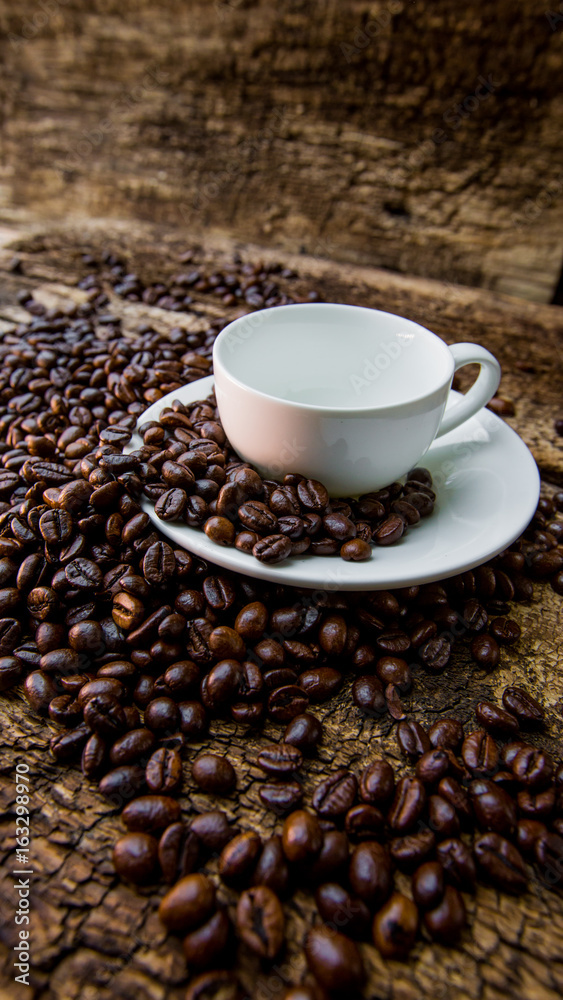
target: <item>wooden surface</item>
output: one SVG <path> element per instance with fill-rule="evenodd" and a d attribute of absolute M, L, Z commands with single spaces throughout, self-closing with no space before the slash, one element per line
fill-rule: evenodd
<path fill-rule="evenodd" d="M 214 231 L 236 233 L 244 240 L 331 258 L 519 294 L 538 301 L 550 302 L 562 268 L 560 229 L 563 218 L 561 32 L 557 3 L 547 4 L 521 0 L 516 17 L 508 0 L 486 5 L 480 0 L 370 0 L 289 0 L 277 5 L 264 0 L 162 0 L 156 5 L 149 0 L 0 0 L 0 82 L 3 152 L 0 168 L 0 207 L 16 221 L 27 211 L 57 218 L 110 216 L 179 225 L 191 236 Z"/>
<path fill-rule="evenodd" d="M 115 879 L 110 860 L 111 846 L 122 829 L 118 816 L 76 769 L 56 766 L 46 750 L 51 727 L 31 714 L 18 692 L 0 701 L 1 748 L 0 841 L 4 853 L 0 887 L 1 948 L 0 953 L 0 995 L 7 1000 L 179 1000 L 185 991 L 185 967 L 178 941 L 166 937 L 155 913 L 163 889 L 132 890 Z M 296 295 L 315 289 L 326 299 L 381 306 L 418 319 L 452 340 L 475 339 L 494 350 L 505 364 L 502 393 L 514 399 L 518 413 L 511 422 L 530 444 L 546 478 L 563 484 L 563 454 L 552 427 L 561 398 L 560 312 L 485 293 L 302 258 L 290 262 L 300 273 L 291 283 Z M 458 948 L 450 950 L 421 941 L 407 963 L 383 962 L 373 947 L 361 945 L 370 976 L 366 997 L 393 1000 L 555 1000 L 563 993 L 563 894 L 536 883 L 518 900 L 482 887 L 468 902 L 471 926 Z M 471 724 L 475 703 L 483 697 L 497 698 L 507 682 L 519 682 L 544 702 L 549 717 L 545 735 L 532 739 L 563 756 L 561 734 L 563 714 L 563 604 L 548 587 L 537 585 L 535 603 L 514 607 L 524 633 L 516 649 L 503 650 L 500 669 L 488 677 L 473 665 L 462 643 L 444 674 L 433 678 L 419 673 L 406 705 L 410 716 L 428 724 L 445 710 Z M 3 233 L 0 268 L 7 268 L 16 248 L 24 275 L 3 271 L 0 311 L 2 331 L 26 314 L 14 301 L 17 288 L 33 287 L 35 296 L 49 305 L 81 297 L 71 284 L 79 272 L 80 250 L 105 248 L 129 250 L 130 265 L 146 276 L 175 273 L 179 252 L 187 247 L 154 230 L 101 227 L 83 231 Z M 13 860 L 8 856 L 13 843 L 14 765 L 24 759 L 33 773 L 32 854 L 34 862 L 33 989 L 13 986 L 9 946 L 13 943 Z M 326 726 L 326 737 L 317 757 L 305 766 L 305 802 L 318 776 L 340 764 L 359 770 L 374 752 L 384 751 L 402 768 L 390 721 L 365 720 L 352 705 L 348 683 L 334 701 L 318 710 Z M 224 805 L 242 828 L 268 833 L 280 825 L 272 813 L 265 813 L 258 799 L 258 771 L 252 763 L 261 739 L 230 723 L 214 722 L 209 742 L 215 750 L 228 753 L 237 768 L 241 794 Z M 300 944 L 316 910 L 310 896 L 301 893 L 285 906 L 288 922 L 288 949 L 276 971 L 260 975 L 257 963 L 249 955 L 241 958 L 241 977 L 249 996 L 264 1000 L 281 995 L 280 976 L 295 982 L 303 971 Z M 210 297 L 200 299 L 191 314 L 174 313 L 113 299 L 110 307 L 124 316 L 125 326 L 147 318 L 154 325 L 180 325 L 190 330 L 222 310 Z M 196 252 L 196 259 L 224 260 L 235 248 L 217 243 Z M 196 792 L 187 779 L 187 793 L 180 799 L 186 814 L 210 801 Z M 186 778 L 190 761 L 200 748 L 185 751 Z M 247 247 L 243 258 L 256 260 L 259 250 Z M 517 368 L 516 364 L 535 367 L 534 374 Z M 280 732 L 268 723 L 266 737 Z"/>

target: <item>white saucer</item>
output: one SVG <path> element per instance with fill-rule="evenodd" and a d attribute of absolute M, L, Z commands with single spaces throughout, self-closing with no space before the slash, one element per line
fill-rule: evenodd
<path fill-rule="evenodd" d="M 431 471 L 438 497 L 433 515 L 410 529 L 400 542 L 387 548 L 373 547 L 371 559 L 364 562 L 346 562 L 338 557 L 302 555 L 276 565 L 262 564 L 250 554 L 213 544 L 202 531 L 178 523 L 161 521 L 155 514 L 153 504 L 145 499 L 141 501 L 143 508 L 160 531 L 178 545 L 218 566 L 252 577 L 294 586 L 334 591 L 341 590 L 361 591 L 403 587 L 447 578 L 481 564 L 507 547 L 520 535 L 534 514 L 539 496 L 539 473 L 532 455 L 521 439 L 502 419 L 485 409 L 461 426 L 435 442 L 421 462 Z M 139 424 L 158 419 L 161 410 L 176 398 L 187 404 L 208 397 L 213 388 L 213 376 L 208 376 L 170 393 L 149 407 L 140 417 Z M 141 437 L 135 433 L 127 451 L 142 446 Z M 451 404 L 460 395 L 452 391 Z"/>

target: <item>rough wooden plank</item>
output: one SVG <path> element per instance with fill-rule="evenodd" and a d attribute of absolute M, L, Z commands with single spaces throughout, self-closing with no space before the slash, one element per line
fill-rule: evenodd
<path fill-rule="evenodd" d="M 516 17 L 506 1 L 492 8 L 475 0 L 460 6 L 453 0 L 354 0 L 343 5 L 335 0 L 296 0 L 275 6 L 265 0 L 195 0 L 188 5 L 169 0 L 123 4 L 122 0 L 46 2 L 1 0 L 0 13 L 4 30 L 0 84 L 4 114 L 0 204 L 5 215 L 19 219 L 26 210 L 58 218 L 104 216 L 162 222 L 199 236 L 214 229 L 294 252 L 303 247 L 308 253 L 514 293 L 540 301 L 550 301 L 560 273 L 563 177 L 560 161 L 561 97 L 559 83 L 562 63 L 556 4 L 550 24 L 547 5 L 522 4 Z"/>
<path fill-rule="evenodd" d="M 155 911 L 162 889 L 132 890 L 116 880 L 109 858 L 111 847 L 122 828 L 116 813 L 76 769 L 56 766 L 46 751 L 52 726 L 32 716 L 18 692 L 0 701 L 1 749 L 0 838 L 3 854 L 0 881 L 2 933 L 0 976 L 7 1000 L 183 1000 L 185 968 L 178 941 L 165 937 Z M 408 963 L 383 962 L 371 946 L 361 946 L 369 972 L 369 996 L 381 1000 L 499 1000 L 510 994 L 520 1000 L 555 1000 L 563 989 L 563 895 L 534 882 L 526 896 L 516 900 L 482 887 L 470 905 L 471 930 L 454 951 L 420 941 Z M 521 407 L 541 396 L 546 427 L 557 398 L 557 311 L 495 298 L 487 293 L 453 288 L 300 258 L 300 277 L 292 281 L 297 292 L 304 294 L 314 285 L 326 297 L 398 309 L 444 332 L 455 322 L 455 340 L 472 336 L 498 352 L 504 343 L 509 357 L 522 355 L 538 368 L 524 386 L 514 423 L 524 429 Z M 432 676 L 418 672 L 406 707 L 423 725 L 432 722 L 438 713 L 450 711 L 468 723 L 478 700 L 497 697 L 507 683 L 520 683 L 543 700 L 549 713 L 546 734 L 533 740 L 562 754 L 563 676 L 560 670 L 563 635 L 563 604 L 548 587 L 538 586 L 534 604 L 517 606 L 515 616 L 524 630 L 518 647 L 504 650 L 500 669 L 487 676 L 473 664 L 462 644 L 444 675 Z M 13 866 L 9 853 L 13 846 L 14 763 L 25 758 L 33 774 L 33 855 L 35 864 L 34 989 L 15 987 L 11 982 Z M 324 745 L 305 769 L 305 798 L 325 770 L 342 764 L 357 770 L 382 748 L 399 767 L 403 766 L 389 720 L 364 719 L 352 706 L 349 681 L 336 700 L 317 709 L 328 731 Z M 69 230 L 35 237 L 35 244 L 23 233 L 18 244 L 24 276 L 9 274 L 0 303 L 0 317 L 9 309 L 17 287 L 34 286 L 38 298 L 63 304 L 81 294 L 66 284 L 81 248 L 105 246 L 114 234 L 100 230 L 73 236 Z M 213 750 L 227 753 L 237 767 L 242 794 L 221 804 L 242 828 L 270 832 L 280 824 L 258 801 L 258 773 L 252 762 L 261 740 L 231 723 L 214 722 L 211 735 Z M 279 996 L 283 979 L 297 980 L 304 967 L 299 945 L 315 911 L 310 896 L 300 892 L 287 906 L 289 948 L 275 970 L 261 973 L 255 960 L 242 950 L 239 965 L 244 987 L 257 1000 Z M 139 272 L 176 270 L 180 246 L 141 230 L 116 236 L 115 246 L 128 251 Z M 127 317 L 183 325 L 199 321 L 197 316 L 155 310 L 114 298 L 110 306 Z M 199 747 L 185 750 L 186 793 L 180 801 L 186 814 L 210 803 L 190 785 L 189 766 Z M 563 463 L 554 443 L 551 453 L 538 433 L 536 454 L 560 477 Z M 199 252 L 219 265 L 234 248 L 223 245 Z M 203 297 L 196 310 L 217 309 Z M 267 723 L 266 737 L 280 731 Z M 234 896 L 221 888 L 223 898 L 232 902 Z M 535 413 L 530 431 L 538 432 Z"/>

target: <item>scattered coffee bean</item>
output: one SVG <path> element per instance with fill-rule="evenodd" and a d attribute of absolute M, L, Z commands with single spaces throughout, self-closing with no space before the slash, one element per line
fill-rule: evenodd
<path fill-rule="evenodd" d="M 374 917 L 373 926 L 373 941 L 383 958 L 398 959 L 405 959 L 414 945 L 418 931 L 419 919 L 417 907 L 412 900 L 397 891 L 388 899 Z"/>

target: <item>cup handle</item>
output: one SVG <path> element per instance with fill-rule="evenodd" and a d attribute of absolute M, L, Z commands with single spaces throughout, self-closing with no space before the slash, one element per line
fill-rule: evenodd
<path fill-rule="evenodd" d="M 475 414 L 490 401 L 496 392 L 500 383 L 501 369 L 497 360 L 488 350 L 478 345 L 470 343 L 453 344 L 449 349 L 454 357 L 455 367 L 454 371 L 470 363 L 477 363 L 482 367 L 474 384 L 459 402 L 446 413 L 442 420 L 436 437 L 440 437 L 457 427 Z"/>

